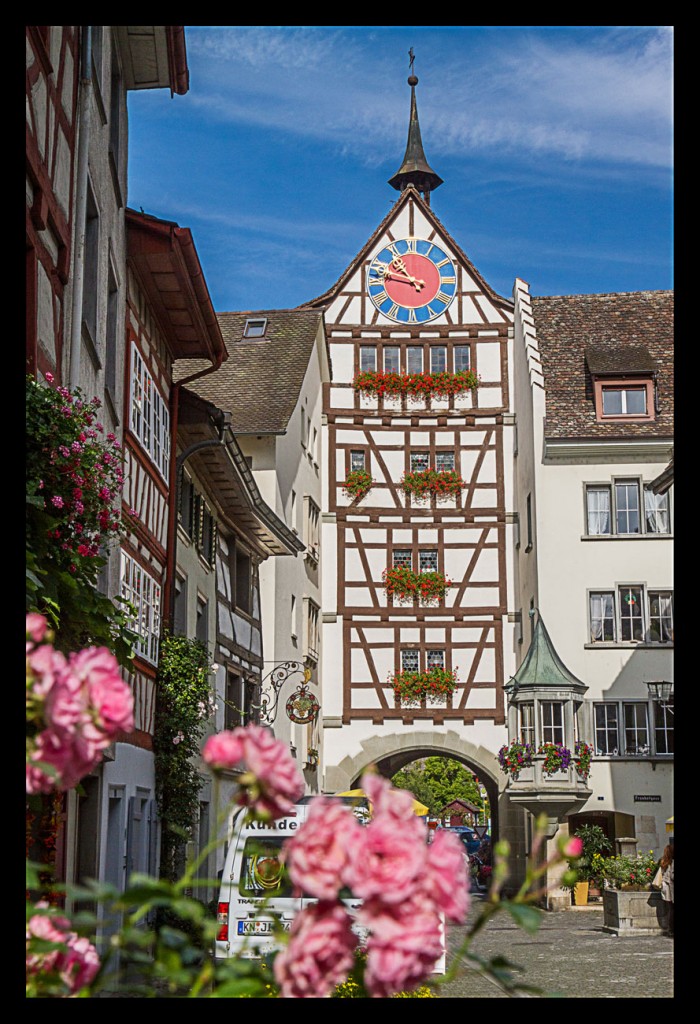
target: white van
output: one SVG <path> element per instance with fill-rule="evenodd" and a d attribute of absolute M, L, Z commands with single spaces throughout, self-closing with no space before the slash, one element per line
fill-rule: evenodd
<path fill-rule="evenodd" d="M 256 822 L 245 824 L 245 812 L 241 810 L 234 821 L 231 839 L 226 856 L 222 876 L 217 911 L 218 928 L 214 952 L 215 960 L 222 960 L 236 956 L 259 959 L 270 950 L 278 948 L 276 931 L 288 931 L 297 912 L 317 899 L 308 895 L 294 895 L 294 888 L 283 869 L 281 851 L 284 840 L 292 836 L 305 820 L 311 798 L 307 797 L 295 806 L 294 813 L 267 824 Z M 331 797 L 351 805 L 359 821 L 369 821 L 369 806 L 366 799 L 351 797 Z M 351 911 L 358 909 L 361 903 L 348 893 L 345 903 Z"/>
<path fill-rule="evenodd" d="M 312 797 L 305 797 L 294 807 L 294 813 L 269 824 L 256 822 L 245 824 L 245 813 L 242 809 L 235 818 L 223 870 L 217 909 L 218 928 L 214 952 L 215 961 L 236 957 L 260 959 L 269 951 L 279 948 L 278 931 L 288 932 L 295 915 L 303 908 L 317 901 L 315 897 L 303 894 L 294 896 L 294 889 L 283 868 L 281 854 L 283 842 L 295 833 L 305 820 Z M 370 819 L 369 801 L 363 797 L 333 796 L 326 799 L 340 800 L 351 806 L 358 820 L 365 825 Z M 446 969 L 444 918 L 442 922 L 443 953 L 436 963 L 433 973 L 444 974 Z M 351 913 L 361 907 L 361 901 L 347 892 L 343 901 Z M 361 940 L 366 939 L 367 931 L 357 924 L 354 928 Z"/>

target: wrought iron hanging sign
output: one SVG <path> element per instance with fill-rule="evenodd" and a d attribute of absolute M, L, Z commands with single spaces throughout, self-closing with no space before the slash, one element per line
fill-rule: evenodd
<path fill-rule="evenodd" d="M 305 673 L 305 682 L 299 685 L 295 691 L 291 694 L 286 703 L 286 712 L 289 719 L 296 724 L 304 724 L 314 721 L 320 709 L 319 701 L 314 694 L 308 690 L 308 680 Z"/>

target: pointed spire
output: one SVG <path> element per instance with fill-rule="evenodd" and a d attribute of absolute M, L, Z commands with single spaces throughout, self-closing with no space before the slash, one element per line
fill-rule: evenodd
<path fill-rule="evenodd" d="M 555 649 L 542 618 L 538 617 L 529 649 L 521 665 L 503 688 L 508 692 L 516 692 L 519 688 L 540 687 L 552 687 L 560 689 L 571 689 L 581 693 L 589 688 L 565 666 Z"/>
<path fill-rule="evenodd" d="M 430 200 L 430 192 L 444 182 L 431 168 L 427 162 L 423 148 L 417 110 L 415 87 L 418 83 L 418 79 L 413 73 L 414 56 L 412 46 L 409 51 L 409 65 L 411 73 L 407 80 L 411 90 L 411 104 L 407 146 L 401 167 L 388 183 L 397 190 L 403 191 L 408 184 L 412 185 L 422 194 L 429 206 Z"/>

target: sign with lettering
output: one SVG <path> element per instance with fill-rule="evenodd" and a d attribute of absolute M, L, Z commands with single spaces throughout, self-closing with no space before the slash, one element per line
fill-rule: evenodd
<path fill-rule="evenodd" d="M 661 795 L 645 795 L 634 795 L 633 798 L 634 802 L 661 802 Z"/>

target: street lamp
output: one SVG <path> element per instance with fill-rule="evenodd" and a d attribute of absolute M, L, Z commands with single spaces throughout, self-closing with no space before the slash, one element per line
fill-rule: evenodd
<path fill-rule="evenodd" d="M 673 682 L 665 681 L 648 681 L 646 684 L 651 698 L 660 702 L 665 711 L 667 710 L 673 713 L 673 704 L 667 703 L 673 699 L 674 686 Z"/>

